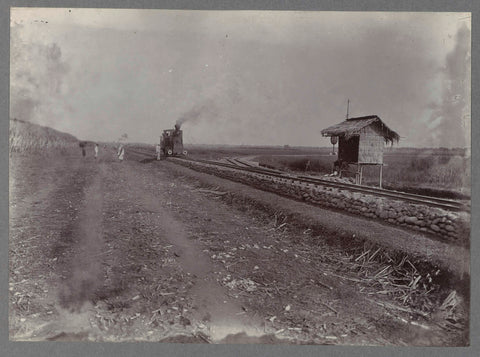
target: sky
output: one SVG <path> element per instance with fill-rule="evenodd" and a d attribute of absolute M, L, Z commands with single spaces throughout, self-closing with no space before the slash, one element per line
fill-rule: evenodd
<path fill-rule="evenodd" d="M 399 146 L 424 147 L 470 147 L 471 13 L 333 12 L 301 11 L 220 11 L 36 8 L 13 8 L 11 12 L 10 117 L 29 121 L 72 134 L 82 140 L 115 141 L 127 133 L 130 142 L 157 143 L 162 131 L 181 122 L 186 144 L 216 144 L 329 146 L 329 139 L 321 136 L 320 130 L 345 120 L 349 100 L 349 118 L 376 114 L 401 136 Z"/>

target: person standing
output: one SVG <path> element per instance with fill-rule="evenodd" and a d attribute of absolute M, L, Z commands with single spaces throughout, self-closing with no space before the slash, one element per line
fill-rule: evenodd
<path fill-rule="evenodd" d="M 125 152 L 123 145 L 120 145 L 119 149 L 117 154 L 120 161 L 123 161 L 124 160 L 124 156 Z"/>
<path fill-rule="evenodd" d="M 94 155 L 95 159 L 97 159 L 99 151 L 99 147 L 97 143 L 96 142 L 94 149 Z"/>
<path fill-rule="evenodd" d="M 160 160 L 160 156 L 161 150 L 160 144 L 157 144 L 156 147 L 157 161 Z"/>
<path fill-rule="evenodd" d="M 81 147 L 82 151 L 82 156 L 85 157 L 86 155 L 85 147 L 85 143 L 84 142 L 80 142 L 79 145 Z"/>
<path fill-rule="evenodd" d="M 310 160 L 307 160 L 305 167 L 305 172 L 306 172 L 310 170 L 310 164 L 311 166 Z"/>

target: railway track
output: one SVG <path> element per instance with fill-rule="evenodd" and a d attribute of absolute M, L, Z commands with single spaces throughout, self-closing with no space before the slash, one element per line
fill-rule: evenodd
<path fill-rule="evenodd" d="M 178 159 L 222 167 L 255 173 L 266 176 L 273 177 L 282 181 L 302 184 L 316 185 L 366 194 L 373 195 L 406 202 L 444 209 L 444 210 L 460 212 L 470 212 L 470 206 L 462 202 L 446 199 L 407 193 L 373 187 L 357 185 L 348 183 L 336 182 L 314 177 L 301 175 L 295 175 L 274 170 L 255 167 L 237 159 L 227 159 L 228 163 L 206 160 L 186 158 L 180 158 Z M 136 149 L 130 149 L 127 151 L 141 155 L 155 157 L 154 153 Z"/>
<path fill-rule="evenodd" d="M 335 182 L 336 187 L 344 189 L 351 190 L 367 194 L 371 194 L 379 196 L 397 199 L 414 203 L 419 203 L 440 208 L 461 211 L 468 211 L 470 210 L 469 206 L 461 202 L 429 196 L 419 195 L 396 191 L 373 187 L 356 185 L 345 183 Z M 315 178 L 304 176 L 298 176 L 299 178 L 324 185 L 332 182 L 324 179 Z"/>
<path fill-rule="evenodd" d="M 226 160 L 231 163 L 231 164 L 240 166 L 241 167 L 253 167 L 253 165 L 247 163 L 239 159 L 235 158 L 227 158 Z"/>

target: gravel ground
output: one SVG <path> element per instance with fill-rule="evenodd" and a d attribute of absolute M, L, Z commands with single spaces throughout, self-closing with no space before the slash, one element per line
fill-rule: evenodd
<path fill-rule="evenodd" d="M 208 343 L 258 343 L 388 345 L 462 345 L 468 344 L 468 299 L 464 299 L 468 278 L 451 260 L 452 252 L 429 241 L 421 241 L 419 254 L 408 242 L 408 234 L 395 227 L 400 243 L 391 249 L 380 236 L 394 238 L 389 227 L 324 210 L 184 168 L 165 161 L 141 163 L 127 152 L 127 162 L 115 162 L 112 152 L 103 152 L 99 159 L 63 156 L 45 158 L 14 156 L 11 161 L 10 248 L 10 339 L 16 340 L 154 341 Z M 424 244 L 428 244 L 429 259 L 422 253 Z M 450 278 L 461 275 L 464 280 Z"/>

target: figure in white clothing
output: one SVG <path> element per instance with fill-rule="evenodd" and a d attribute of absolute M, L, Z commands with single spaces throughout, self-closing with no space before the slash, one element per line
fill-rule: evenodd
<path fill-rule="evenodd" d="M 98 144 L 95 144 L 94 151 L 94 155 L 95 159 L 97 159 L 99 151 L 99 147 Z"/>
<path fill-rule="evenodd" d="M 119 150 L 118 148 L 118 152 L 117 154 L 120 161 L 123 161 L 125 152 L 123 145 L 120 145 Z"/>
<path fill-rule="evenodd" d="M 160 160 L 160 156 L 161 150 L 160 144 L 157 144 L 156 147 L 157 160 Z"/>

